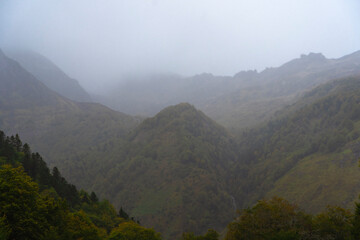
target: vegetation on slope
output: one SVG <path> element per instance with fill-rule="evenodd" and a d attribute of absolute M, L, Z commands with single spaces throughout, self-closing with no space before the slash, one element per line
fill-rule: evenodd
<path fill-rule="evenodd" d="M 243 176 L 247 176 L 240 185 L 238 197 L 248 195 L 245 206 L 264 196 L 278 195 L 283 196 L 292 201 L 296 201 L 301 206 L 312 211 L 319 211 L 326 203 L 349 207 L 355 200 L 360 189 L 358 185 L 359 179 L 359 171 L 356 167 L 358 163 L 359 152 L 360 120 L 360 77 L 351 78 L 338 80 L 318 87 L 306 94 L 302 100 L 282 112 L 279 117 L 272 120 L 262 127 L 244 132 L 240 140 L 241 154 L 240 158 L 249 164 L 245 167 L 238 163 L 239 180 Z"/>
<path fill-rule="evenodd" d="M 252 208 L 245 209 L 240 212 L 238 217 L 233 222 L 228 225 L 228 229 L 225 240 L 306 240 L 326 240 L 330 239 L 341 240 L 352 240 L 359 239 L 360 235 L 360 207 L 359 203 L 356 204 L 354 212 L 342 208 L 337 206 L 327 206 L 325 210 L 317 215 L 308 214 L 296 205 L 277 197 L 267 200 L 258 201 Z"/>
<path fill-rule="evenodd" d="M 125 114 L 113 111 L 99 104 L 87 103 L 77 103 L 62 97 L 49 89 L 24 69 L 16 62 L 8 58 L 0 52 L 0 127 L 8 134 L 14 134 L 19 133 L 26 142 L 30 142 L 33 148 L 40 152 L 51 166 L 57 166 L 67 179 L 86 189 L 90 189 L 98 179 L 90 176 L 96 176 L 100 178 L 107 173 L 100 171 L 104 168 L 109 168 L 109 161 L 118 157 L 128 132 L 139 124 L 139 120 Z"/>
<path fill-rule="evenodd" d="M 139 217 L 145 226 L 155 226 L 155 229 L 163 233 L 164 237 L 172 239 L 180 236 L 183 231 L 192 231 L 198 234 L 203 234 L 209 227 L 218 230 L 222 230 L 233 216 L 234 207 L 227 183 L 229 177 L 228 173 L 236 158 L 236 149 L 235 144 L 225 130 L 192 106 L 185 103 L 166 108 L 154 117 L 147 119 L 130 134 L 126 157 L 110 170 L 106 181 L 113 183 L 104 187 L 102 194 L 114 194 L 111 198 L 124 205 L 135 216 Z"/>
<path fill-rule="evenodd" d="M 28 145 L 22 143 L 18 136 L 6 137 L 4 133 L 0 130 L 0 239 L 32 239 L 36 240 L 59 239 L 87 239 L 91 240 L 110 239 L 130 239 L 160 239 L 160 235 L 151 229 L 146 229 L 127 218 L 127 214 L 122 210 L 117 214 L 113 206 L 107 200 L 99 201 L 94 191 L 90 195 L 83 190 L 78 192 L 75 186 L 68 183 L 55 167 L 51 173 L 38 153 L 32 153 Z"/>

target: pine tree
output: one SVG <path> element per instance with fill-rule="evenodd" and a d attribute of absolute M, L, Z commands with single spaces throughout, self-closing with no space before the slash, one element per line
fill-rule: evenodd
<path fill-rule="evenodd" d="M 124 211 L 122 207 L 121 207 L 119 211 L 119 217 L 124 218 L 126 220 L 130 219 L 129 218 L 129 215 Z"/>

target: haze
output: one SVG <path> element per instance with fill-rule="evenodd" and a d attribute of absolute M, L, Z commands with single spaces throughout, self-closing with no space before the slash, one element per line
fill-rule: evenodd
<path fill-rule="evenodd" d="M 131 73 L 157 73 L 162 72 L 189 75 L 205 72 L 221 75 L 233 75 L 241 70 L 256 69 L 260 71 L 266 67 L 275 67 L 303 53 L 320 52 L 329 58 L 336 58 L 360 50 L 360 2 L 355 0 L 305 0 L 293 1 L 279 0 L 275 1 L 197 0 L 155 0 L 151 1 L 141 0 L 109 0 L 105 1 L 95 0 L 60 1 L 38 0 L 1 0 L 0 5 L 0 48 L 24 48 L 34 50 L 49 58 L 72 77 L 77 79 L 87 90 L 94 91 L 103 85 L 109 85 L 122 79 L 124 75 Z"/>

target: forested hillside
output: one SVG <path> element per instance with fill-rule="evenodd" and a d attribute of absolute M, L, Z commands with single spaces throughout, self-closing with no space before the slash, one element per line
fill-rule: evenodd
<path fill-rule="evenodd" d="M 122 209 L 117 213 L 114 207 L 106 200 L 100 201 L 94 191 L 90 194 L 82 190 L 78 191 L 74 185 L 68 183 L 55 166 L 51 172 L 39 154 L 32 152 L 28 144 L 23 144 L 18 135 L 8 137 L 0 130 L 0 239 L 6 240 L 10 239 L 56 240 L 87 239 L 91 240 L 110 239 L 147 239 L 160 240 L 160 234 L 155 232 L 151 229 L 144 228 L 129 218 L 126 212 Z"/>
<path fill-rule="evenodd" d="M 19 62 L 22 67 L 32 74 L 49 88 L 63 96 L 68 98 L 72 100 L 83 102 L 91 102 L 91 98 L 89 94 L 81 87 L 77 80 L 71 78 L 53 63 L 50 60 L 39 54 L 31 51 L 19 50 L 10 50 L 5 53 L 11 58 Z"/>
<path fill-rule="evenodd" d="M 25 142 L 30 142 L 34 149 L 42 154 L 51 166 L 57 166 L 63 172 L 65 177 L 79 186 L 89 189 L 97 178 L 88 177 L 106 173 L 101 172 L 102 168 L 108 168 L 109 161 L 117 158 L 122 150 L 127 133 L 140 123 L 138 119 L 125 114 L 113 111 L 99 104 L 89 103 L 77 103 L 65 98 L 50 90 L 16 62 L 8 58 L 0 51 L 0 127 L 8 134 L 20 133 Z"/>
<path fill-rule="evenodd" d="M 302 207 L 313 212 L 321 211 L 325 204 L 334 204 L 346 207 L 352 206 L 360 190 L 360 172 L 357 166 L 360 152 L 359 144 L 360 130 L 360 77 L 341 79 L 322 85 L 307 93 L 300 101 L 278 113 L 278 116 L 261 127 L 245 131 L 240 138 L 240 158 L 246 161 L 248 165 L 238 164 L 239 179 L 243 179 L 238 190 L 240 195 L 237 199 L 245 199 L 245 205 L 263 197 L 282 196 L 298 204 Z M 246 179 L 242 178 L 246 172 Z"/>
<path fill-rule="evenodd" d="M 220 126 L 189 104 L 184 103 L 169 107 L 163 110 L 153 118 L 147 119 L 132 132 L 128 138 L 129 142 L 126 149 L 126 157 L 122 160 L 115 162 L 105 178 L 106 185 L 99 183 L 97 191 L 115 202 L 119 202 L 128 209 L 132 215 L 139 217 L 146 226 L 153 226 L 167 238 L 172 239 L 178 238 L 183 231 L 190 231 L 200 234 L 211 228 L 221 231 L 232 218 L 235 212 L 235 208 L 228 184 L 230 178 L 229 173 L 237 158 L 237 152 L 236 144 L 223 127 Z"/>

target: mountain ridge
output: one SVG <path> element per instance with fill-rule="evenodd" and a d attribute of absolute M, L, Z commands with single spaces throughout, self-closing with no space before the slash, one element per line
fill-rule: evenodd
<path fill-rule="evenodd" d="M 32 74 L 39 80 L 52 90 L 65 97 L 75 101 L 82 102 L 92 102 L 90 95 L 82 88 L 77 80 L 71 78 L 58 67 L 50 60 L 43 56 L 38 53 L 28 50 L 9 50 L 5 51 L 10 57 L 20 63 L 20 65 Z"/>

